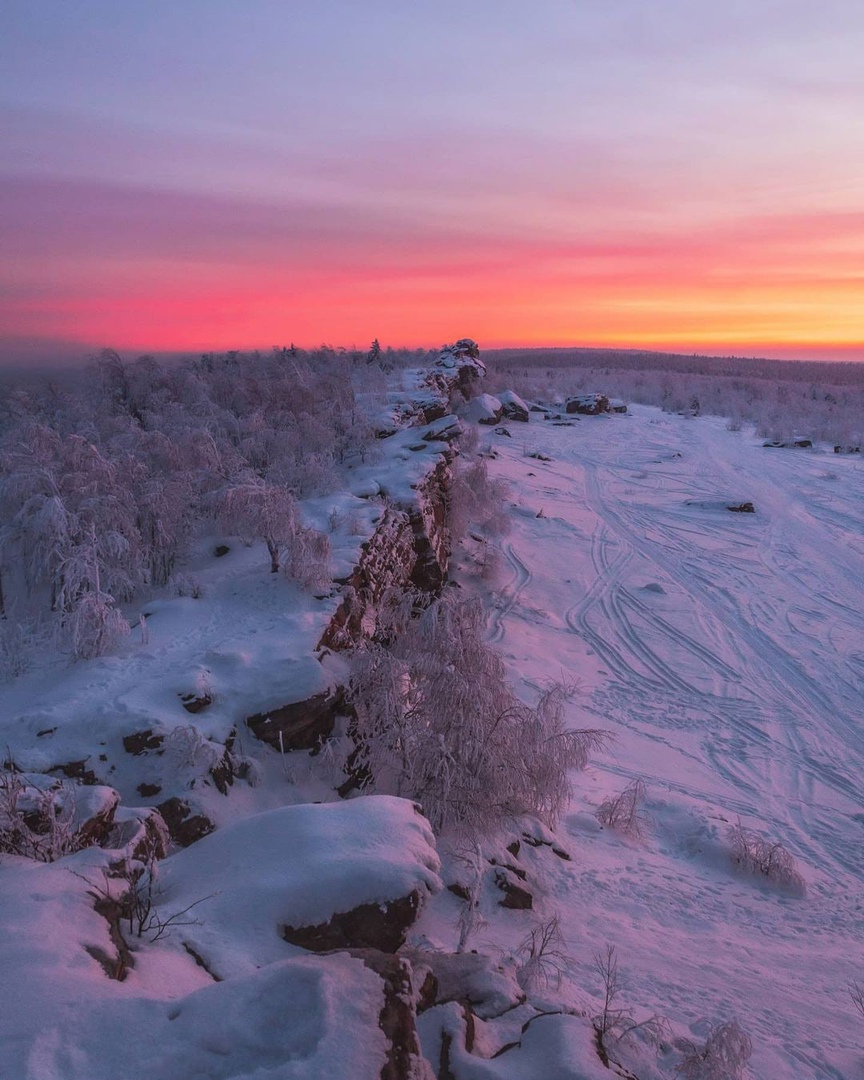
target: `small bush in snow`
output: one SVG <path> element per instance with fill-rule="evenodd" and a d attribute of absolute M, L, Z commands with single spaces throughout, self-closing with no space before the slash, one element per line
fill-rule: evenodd
<path fill-rule="evenodd" d="M 116 646 L 120 639 L 130 632 L 129 623 L 115 607 L 111 596 L 100 591 L 86 593 L 78 598 L 69 614 L 65 616 L 63 624 L 70 636 L 73 656 L 76 660 L 96 658 L 103 655 Z"/>
<path fill-rule="evenodd" d="M 58 781 L 43 789 L 34 786 L 12 769 L 3 769 L 0 773 L 0 853 L 19 855 L 42 862 L 52 862 L 83 847 L 83 841 L 74 827 L 74 802 L 72 790 Z"/>
<path fill-rule="evenodd" d="M 735 1018 L 712 1029 L 703 1047 L 693 1047 L 677 1068 L 677 1072 L 687 1080 L 739 1080 L 752 1052 L 751 1040 L 740 1026 Z"/>
<path fill-rule="evenodd" d="M 766 840 L 757 834 L 744 827 L 740 820 L 729 831 L 729 838 L 733 862 L 745 873 L 763 876 L 773 884 L 799 894 L 805 893 L 805 882 L 796 867 L 794 858 L 782 844 Z"/>
<path fill-rule="evenodd" d="M 171 584 L 174 594 L 179 597 L 187 597 L 195 599 L 200 599 L 203 595 L 203 588 L 199 578 L 193 574 L 185 573 L 176 573 L 171 576 Z"/>
<path fill-rule="evenodd" d="M 853 1003 L 856 1009 L 863 1018 L 864 1016 L 864 986 L 856 980 L 849 984 L 849 992 Z"/>
<path fill-rule="evenodd" d="M 454 536 L 463 536 L 471 528 L 478 530 L 487 536 L 501 536 L 508 531 L 510 523 L 506 513 L 506 503 L 509 490 L 505 481 L 489 479 L 487 464 L 484 460 L 479 459 L 467 464 L 458 463 L 455 469 L 449 495 L 449 523 Z"/>
<path fill-rule="evenodd" d="M 610 1066 L 609 1051 L 610 1045 L 626 1036 L 639 1032 L 651 1042 L 657 1045 L 668 1028 L 668 1023 L 660 1016 L 653 1014 L 643 1021 L 637 1021 L 630 1009 L 620 1004 L 620 997 L 624 989 L 624 982 L 618 961 L 616 948 L 608 943 L 603 952 L 594 954 L 594 967 L 601 980 L 603 988 L 603 1004 L 601 1010 L 592 1020 L 595 1032 L 598 1053 L 605 1066 Z"/>
<path fill-rule="evenodd" d="M 509 688 L 502 659 L 484 642 L 485 616 L 478 601 L 461 601 L 448 595 L 432 604 L 417 618 L 408 621 L 387 647 L 374 642 L 356 655 L 348 691 L 356 713 L 354 733 L 358 748 L 355 765 L 377 789 L 417 798 L 437 831 L 452 826 L 472 830 L 492 827 L 520 814 L 531 814 L 554 824 L 570 795 L 569 769 L 585 767 L 590 751 L 606 742 L 606 734 L 596 730 L 570 730 L 565 726 L 565 690 L 559 685 L 546 690 L 534 706 L 525 705 Z"/>
<path fill-rule="evenodd" d="M 190 785 L 197 779 L 218 765 L 223 756 L 224 749 L 205 738 L 194 725 L 181 725 L 173 729 L 165 739 L 165 749 L 177 774 L 184 777 Z"/>
<path fill-rule="evenodd" d="M 602 824 L 634 839 L 641 839 L 644 820 L 643 804 L 645 796 L 645 784 L 640 778 L 633 780 L 618 796 L 611 796 L 604 800 L 596 812 L 597 819 Z"/>
<path fill-rule="evenodd" d="M 544 922 L 538 922 L 529 932 L 520 944 L 516 953 L 519 964 L 516 976 L 519 985 L 526 991 L 537 989 L 558 989 L 566 969 L 570 962 L 570 958 L 564 950 L 565 944 L 558 917 L 555 916 Z"/>

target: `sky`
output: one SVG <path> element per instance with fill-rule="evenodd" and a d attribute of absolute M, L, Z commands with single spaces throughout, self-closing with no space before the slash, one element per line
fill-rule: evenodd
<path fill-rule="evenodd" d="M 534 0 L 159 0 L 3 0 L 0 23 L 0 362 L 75 357 L 106 346 L 127 354 L 300 344 L 425 346 L 469 335 L 483 346 L 582 345 L 864 360 L 864 9 L 859 0 Z"/>

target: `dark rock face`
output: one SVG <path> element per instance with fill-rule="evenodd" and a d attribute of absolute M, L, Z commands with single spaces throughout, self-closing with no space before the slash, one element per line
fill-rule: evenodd
<path fill-rule="evenodd" d="M 196 714 L 203 711 L 211 705 L 213 700 L 211 695 L 205 693 L 197 695 L 193 693 L 181 695 L 181 702 L 185 710 L 191 714 Z"/>
<path fill-rule="evenodd" d="M 156 808 L 164 821 L 172 840 L 181 847 L 187 847 L 213 831 L 215 827 L 212 821 L 201 813 L 194 813 L 188 802 L 177 797 L 173 797 L 159 804 Z"/>
<path fill-rule="evenodd" d="M 415 548 L 415 524 L 407 512 L 389 507 L 374 534 L 365 545 L 359 562 L 346 583 L 345 596 L 333 616 L 319 643 L 319 647 L 338 649 L 352 646 L 365 637 L 375 633 L 378 607 L 391 590 L 402 591 L 410 581 L 418 558 Z M 422 521 L 417 521 L 418 527 L 422 527 Z"/>
<path fill-rule="evenodd" d="M 755 513 L 755 508 L 753 503 L 748 501 L 738 504 L 727 505 L 727 510 L 738 513 Z"/>
<path fill-rule="evenodd" d="M 328 922 L 312 926 L 301 927 L 283 926 L 281 935 L 290 943 L 314 952 L 322 952 L 343 949 L 374 949 L 384 953 L 395 953 L 404 943 L 407 932 L 415 920 L 421 904 L 420 894 L 415 890 L 407 896 L 388 902 L 363 904 L 348 912 L 333 915 Z"/>
<path fill-rule="evenodd" d="M 161 750 L 165 736 L 161 734 L 154 734 L 151 728 L 128 736 L 123 737 L 123 746 L 127 753 L 137 756 L 149 751 Z"/>
<path fill-rule="evenodd" d="M 514 421 L 528 423 L 529 421 L 529 408 L 522 398 L 512 391 L 507 391 L 498 395 L 503 409 L 503 414 L 506 418 Z"/>
<path fill-rule="evenodd" d="M 812 448 L 812 440 L 801 437 L 797 437 L 791 440 L 767 440 L 763 442 L 763 448 Z"/>
<path fill-rule="evenodd" d="M 424 592 L 437 593 L 445 582 L 450 560 L 450 539 L 447 521 L 448 492 L 452 477 L 450 466 L 452 451 L 443 452 L 437 464 L 416 489 L 413 504 L 406 509 L 389 508 L 362 552 L 360 560 L 346 583 L 345 595 L 320 640 L 319 646 L 337 650 L 355 645 L 365 638 L 373 637 L 377 631 L 379 613 L 389 594 L 397 594 L 412 586 Z"/>
<path fill-rule="evenodd" d="M 73 779 L 84 785 L 95 785 L 99 782 L 94 771 L 86 767 L 89 759 L 84 759 L 79 761 L 74 761 L 52 767 L 47 772 L 52 775 L 60 774 L 69 779 Z"/>
<path fill-rule="evenodd" d="M 497 869 L 495 875 L 495 883 L 504 896 L 499 902 L 499 906 L 510 909 L 519 910 L 529 910 L 533 908 L 533 898 L 531 893 L 526 889 L 516 884 L 505 870 Z"/>
<path fill-rule="evenodd" d="M 834 454 L 861 454 L 861 447 L 853 445 L 834 445 Z"/>
<path fill-rule="evenodd" d="M 597 415 L 611 411 L 609 398 L 602 394 L 586 394 L 571 398 L 566 401 L 565 410 L 568 414 Z"/>
<path fill-rule="evenodd" d="M 170 837 L 168 828 L 160 813 L 155 808 L 142 808 L 129 810 L 125 808 L 118 813 L 123 815 L 123 820 L 116 820 L 105 844 L 108 849 L 123 851 L 123 861 L 129 858 L 138 859 L 146 863 L 153 858 L 160 859 L 165 857 Z"/>
<path fill-rule="evenodd" d="M 450 454 L 445 454 L 416 492 L 416 505 L 409 513 L 413 536 L 413 549 L 415 558 L 410 577 L 411 583 L 422 591 L 430 593 L 438 593 L 446 580 L 450 554 L 450 538 L 446 520 L 449 488 L 452 480 L 450 465 Z"/>
<path fill-rule="evenodd" d="M 344 692 L 340 689 L 324 691 L 304 701 L 290 703 L 267 713 L 257 714 L 247 719 L 247 726 L 254 736 L 281 751 L 317 749 L 332 733 L 336 717 L 344 707 Z"/>
<path fill-rule="evenodd" d="M 379 1016 L 378 1026 L 385 1036 L 387 1043 L 387 1060 L 380 1074 L 381 1080 L 406 1080 L 423 1075 L 420 1071 L 421 1054 L 416 1025 L 415 996 L 411 965 L 403 958 L 371 949 L 351 949 L 350 955 L 359 959 L 382 979 L 384 986 L 384 1003 Z"/>

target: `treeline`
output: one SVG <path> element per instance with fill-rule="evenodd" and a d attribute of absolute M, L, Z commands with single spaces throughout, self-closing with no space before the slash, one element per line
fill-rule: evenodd
<path fill-rule="evenodd" d="M 273 572 L 282 570 L 309 586 L 322 576 L 328 553 L 327 539 L 302 526 L 296 502 L 340 487 L 343 470 L 375 451 L 372 416 L 395 366 L 426 361 L 431 354 L 380 349 L 376 341 L 369 352 L 275 348 L 269 353 L 209 353 L 171 365 L 146 356 L 127 363 L 114 350 L 105 350 L 86 370 L 28 379 L 6 375 L 0 406 L 0 616 L 4 622 L 0 651 L 9 659 L 36 621 L 60 631 L 63 642 L 76 657 L 96 656 L 129 627 L 117 608 L 142 592 L 170 584 L 193 534 L 206 527 L 266 542 Z"/>
<path fill-rule="evenodd" d="M 728 418 L 732 427 L 751 423 L 761 435 L 783 440 L 800 433 L 817 440 L 860 446 L 864 432 L 864 363 L 842 362 L 789 361 L 753 358 L 692 356 L 633 350 L 580 349 L 508 349 L 483 352 L 492 385 L 501 388 L 509 385 L 528 398 L 554 399 L 563 395 L 597 391 L 671 411 L 699 411 Z"/>

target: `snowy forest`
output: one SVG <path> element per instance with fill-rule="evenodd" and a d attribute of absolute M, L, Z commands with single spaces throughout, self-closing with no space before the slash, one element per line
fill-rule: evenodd
<path fill-rule="evenodd" d="M 296 502 L 337 489 L 345 470 L 374 454 L 375 432 L 372 421 L 386 388 L 388 371 L 425 355 L 381 349 L 376 341 L 368 353 L 280 348 L 268 354 L 231 352 L 168 365 L 146 356 L 127 362 L 108 349 L 85 370 L 19 378 L 5 372 L 0 410 L 0 601 L 3 667 L 13 675 L 28 646 L 49 639 L 78 659 L 98 656 L 130 628 L 119 606 L 132 604 L 150 589 L 193 589 L 179 565 L 193 535 L 208 528 L 266 543 L 273 573 L 282 570 L 308 586 L 327 581 L 327 536 L 301 524 Z"/>
<path fill-rule="evenodd" d="M 860 483 L 864 367 L 594 350 L 492 350 L 465 338 L 436 350 L 279 348 L 170 360 L 103 352 L 80 370 L 3 375 L 0 412 L 0 850 L 0 964 L 22 991 L 0 1019 L 12 1080 L 114 1080 L 121 1045 L 128 1080 L 205 1076 L 220 1080 L 551 1080 L 745 1080 L 852 1079 L 864 1030 L 860 932 L 860 733 L 862 505 Z"/>

